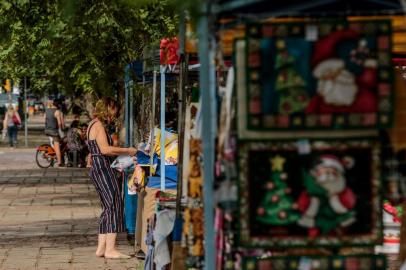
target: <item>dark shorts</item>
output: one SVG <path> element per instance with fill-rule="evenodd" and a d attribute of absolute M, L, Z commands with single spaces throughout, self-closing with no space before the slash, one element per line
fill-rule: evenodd
<path fill-rule="evenodd" d="M 54 142 L 59 142 L 57 143 L 61 142 L 61 138 L 58 136 L 49 136 L 48 134 L 49 137 L 53 139 Z"/>

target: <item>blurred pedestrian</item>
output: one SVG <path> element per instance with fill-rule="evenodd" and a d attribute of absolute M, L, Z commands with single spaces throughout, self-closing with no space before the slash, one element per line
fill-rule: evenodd
<path fill-rule="evenodd" d="M 67 145 L 70 152 L 71 154 L 72 152 L 74 166 L 84 167 L 86 156 L 88 154 L 86 150 L 87 149 L 84 138 L 83 133 L 86 133 L 82 129 L 79 124 L 80 124 L 78 120 L 73 120 L 66 136 L 67 138 Z"/>
<path fill-rule="evenodd" d="M 3 122 L 3 129 L 7 131 L 7 135 L 8 133 L 10 147 L 16 147 L 17 145 L 17 141 L 18 129 L 21 124 L 21 120 L 20 116 L 16 110 L 14 109 L 12 105 L 9 105 Z"/>
<path fill-rule="evenodd" d="M 58 100 L 55 100 L 49 104 L 49 108 L 46 109 L 45 116 L 45 134 L 51 138 L 53 142 L 53 147 L 56 153 L 57 159 L 58 167 L 63 167 L 62 160 L 60 145 L 61 141 L 64 137 L 63 130 L 65 129 L 65 125 L 62 112 L 58 108 L 59 104 Z"/>

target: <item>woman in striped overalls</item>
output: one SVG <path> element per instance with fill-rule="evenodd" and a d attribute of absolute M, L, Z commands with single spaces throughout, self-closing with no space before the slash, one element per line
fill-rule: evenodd
<path fill-rule="evenodd" d="M 99 228 L 98 247 L 96 252 L 96 256 L 110 258 L 128 258 L 130 257 L 122 254 L 117 251 L 115 245 L 117 233 L 124 231 L 123 210 L 123 204 L 118 182 L 114 172 L 111 168 L 112 156 L 126 154 L 134 156 L 136 152 L 136 148 L 124 148 L 112 146 L 112 140 L 105 130 L 104 124 L 111 122 L 115 115 L 117 110 L 114 101 L 108 98 L 97 101 L 93 114 L 93 119 L 89 124 L 87 132 L 87 142 L 91 157 L 91 165 L 90 176 L 101 199 L 102 211 L 100 219 Z"/>

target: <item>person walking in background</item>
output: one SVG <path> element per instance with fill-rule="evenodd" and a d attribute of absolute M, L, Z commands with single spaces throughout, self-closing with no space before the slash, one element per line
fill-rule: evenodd
<path fill-rule="evenodd" d="M 17 142 L 18 128 L 21 124 L 21 120 L 20 116 L 16 110 L 14 109 L 12 105 L 9 105 L 3 122 L 3 129 L 7 130 L 7 135 L 8 133 L 10 147 L 15 147 L 17 146 Z"/>
<path fill-rule="evenodd" d="M 53 142 L 53 147 L 56 153 L 58 167 L 63 167 L 62 160 L 60 145 L 61 140 L 63 136 L 61 136 L 65 127 L 65 125 L 62 113 L 58 108 L 59 104 L 58 100 L 54 100 L 54 101 L 49 103 L 49 108 L 46 109 L 45 116 L 45 134 L 51 138 Z"/>
<path fill-rule="evenodd" d="M 93 114 L 93 120 L 89 123 L 87 133 L 87 144 L 92 158 L 91 163 L 90 176 L 100 197 L 102 208 L 99 225 L 98 246 L 96 252 L 96 256 L 116 259 L 121 258 L 131 258 L 118 252 L 115 245 L 116 241 L 117 233 L 125 231 L 123 212 L 123 203 L 118 180 L 115 173 L 111 167 L 112 160 L 112 156 L 121 155 L 123 154 L 133 156 L 136 154 L 136 148 L 124 148 L 112 146 L 113 142 L 105 127 L 108 124 L 113 122 L 117 111 L 117 106 L 111 99 L 105 98 L 97 102 Z"/>
<path fill-rule="evenodd" d="M 85 161 L 87 153 L 86 148 L 85 139 L 83 135 L 83 131 L 81 127 L 80 129 L 79 123 L 80 124 L 78 120 L 74 120 L 71 124 L 66 136 L 67 138 L 67 145 L 69 150 L 73 157 L 73 166 L 77 166 L 82 167 L 85 165 Z"/>

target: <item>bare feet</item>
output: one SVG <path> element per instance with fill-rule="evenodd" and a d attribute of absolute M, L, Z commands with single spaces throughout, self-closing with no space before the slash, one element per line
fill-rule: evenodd
<path fill-rule="evenodd" d="M 98 246 L 95 255 L 98 257 L 104 257 L 104 254 L 106 250 L 106 243 L 107 235 L 105 234 L 99 234 L 98 237 Z"/>
<path fill-rule="evenodd" d="M 104 252 L 105 254 L 104 249 L 102 252 L 101 250 L 97 250 L 95 254 L 97 257 L 104 257 Z"/>
<path fill-rule="evenodd" d="M 116 250 L 111 250 L 113 251 L 107 252 L 104 253 L 104 257 L 110 259 L 130 259 L 131 257 L 127 255 L 121 253 Z"/>

